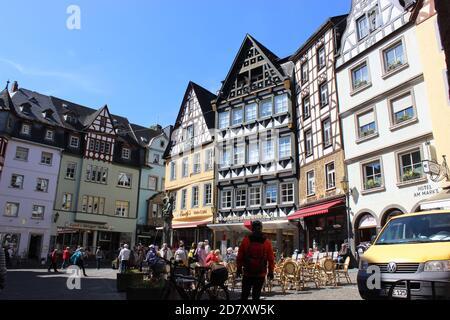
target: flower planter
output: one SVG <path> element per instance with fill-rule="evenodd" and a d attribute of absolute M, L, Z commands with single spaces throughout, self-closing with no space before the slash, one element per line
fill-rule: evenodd
<path fill-rule="evenodd" d="M 117 289 L 119 292 L 123 292 L 127 290 L 127 288 L 134 286 L 138 286 L 142 284 L 144 280 L 144 274 L 142 273 L 130 273 L 120 274 L 121 273 L 117 274 Z"/>

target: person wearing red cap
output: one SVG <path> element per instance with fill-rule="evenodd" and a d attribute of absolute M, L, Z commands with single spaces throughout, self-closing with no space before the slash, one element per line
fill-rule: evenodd
<path fill-rule="evenodd" d="M 252 221 L 252 234 L 244 238 L 238 250 L 237 263 L 237 275 L 239 278 L 243 270 L 242 290 L 241 300 L 248 300 L 251 291 L 252 294 L 252 300 L 259 300 L 266 276 L 273 281 L 274 263 L 275 259 L 271 242 L 262 234 L 262 222 L 258 221 Z"/>

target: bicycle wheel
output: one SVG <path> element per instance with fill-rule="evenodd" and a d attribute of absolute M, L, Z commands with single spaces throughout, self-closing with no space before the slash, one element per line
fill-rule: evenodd
<path fill-rule="evenodd" d="M 219 286 L 211 285 L 213 284 L 208 284 L 201 290 L 197 296 L 197 300 L 229 300 L 229 294 L 228 289 L 227 287 L 223 285 Z"/>

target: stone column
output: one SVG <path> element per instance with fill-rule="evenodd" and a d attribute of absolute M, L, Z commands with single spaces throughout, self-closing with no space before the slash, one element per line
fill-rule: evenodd
<path fill-rule="evenodd" d="M 276 234 L 277 248 L 277 259 L 278 261 L 281 257 L 281 255 L 283 247 L 283 240 L 282 242 L 283 236 L 282 231 L 283 230 L 280 229 L 276 230 Z"/>
<path fill-rule="evenodd" d="M 83 232 L 83 247 L 86 249 L 87 246 L 88 236 L 87 230 Z"/>
<path fill-rule="evenodd" d="M 299 230 L 298 226 L 295 231 L 294 229 L 293 242 L 293 246 L 294 248 L 292 249 L 296 250 L 294 249 L 299 249 L 299 252 L 301 252 L 300 243 Z"/>
<path fill-rule="evenodd" d="M 98 235 L 98 231 L 94 231 L 93 236 L 93 250 L 97 250 L 96 249 L 98 245 L 97 246 Z"/>

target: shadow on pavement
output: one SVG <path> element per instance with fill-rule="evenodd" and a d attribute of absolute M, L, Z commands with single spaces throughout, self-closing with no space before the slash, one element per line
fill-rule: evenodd
<path fill-rule="evenodd" d="M 67 285 L 69 275 L 64 272 L 56 273 L 49 273 L 45 270 L 32 270 L 28 271 L 22 270 L 8 270 L 5 289 L 0 294 L 0 300 L 112 300 L 125 299 L 125 294 L 116 292 L 116 279 L 109 279 L 99 276 L 85 277 L 80 277 L 80 289 L 76 289 L 70 290 Z M 89 270 L 86 271 L 89 276 Z"/>

